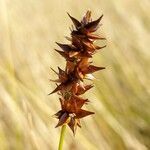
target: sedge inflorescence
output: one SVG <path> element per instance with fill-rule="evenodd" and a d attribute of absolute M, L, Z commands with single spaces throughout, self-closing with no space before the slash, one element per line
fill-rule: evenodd
<path fill-rule="evenodd" d="M 81 95 L 93 87 L 93 85 L 91 84 L 86 84 L 84 79 L 93 80 L 93 75 L 91 74 L 99 70 L 105 69 L 105 67 L 99 67 L 92 65 L 92 56 L 98 51 L 106 46 L 98 46 L 94 44 L 95 40 L 104 40 L 106 39 L 96 34 L 93 34 L 98 28 L 101 25 L 100 22 L 103 16 L 102 14 L 97 20 L 92 21 L 91 16 L 91 11 L 87 11 L 85 15 L 82 19 L 83 20 L 79 21 L 73 17 L 69 14 L 68 14 L 74 25 L 71 29 L 71 37 L 66 37 L 70 42 L 70 44 L 67 44 L 55 43 L 62 49 L 60 50 L 55 49 L 61 56 L 65 58 L 66 62 L 66 66 L 64 70 L 58 67 L 58 72 L 52 69 L 58 76 L 58 79 L 50 81 L 57 82 L 57 86 L 50 94 L 57 92 L 59 94 L 60 98 L 59 98 L 61 106 L 61 110 L 58 111 L 55 115 L 59 120 L 57 125 L 55 126 L 58 127 L 67 124 L 73 132 L 75 134 L 77 127 L 81 127 L 80 120 L 82 118 L 86 117 L 86 116 L 94 114 L 94 112 L 89 111 L 82 108 L 85 104 L 88 104 L 89 100 L 81 97 Z"/>

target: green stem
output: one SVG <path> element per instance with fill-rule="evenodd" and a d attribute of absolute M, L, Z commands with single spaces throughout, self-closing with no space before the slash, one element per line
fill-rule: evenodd
<path fill-rule="evenodd" d="M 62 150 L 63 146 L 64 138 L 66 127 L 66 125 L 63 125 L 61 129 L 61 132 L 60 137 L 58 150 Z"/>

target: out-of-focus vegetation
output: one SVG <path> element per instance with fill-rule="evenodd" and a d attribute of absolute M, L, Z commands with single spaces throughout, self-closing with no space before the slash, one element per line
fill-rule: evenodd
<path fill-rule="evenodd" d="M 50 66 L 57 70 L 57 66 L 64 67 L 65 62 L 53 49 L 57 47 L 54 41 L 63 42 L 67 42 L 63 36 L 70 35 L 69 27 L 72 24 L 66 12 L 67 12 L 79 19 L 89 8 L 93 13 L 93 18 L 96 19 L 103 13 L 104 17 L 102 21 L 103 25 L 97 32 L 107 37 L 107 47 L 98 54 L 94 56 L 94 63 L 98 65 L 106 66 L 107 69 L 95 74 L 95 87 L 84 96 L 92 100 L 88 109 L 97 113 L 82 120 L 82 129 L 78 129 L 76 137 L 73 136 L 70 130 L 66 132 L 64 150 L 146 150 L 150 149 L 150 51 L 149 47 L 150 41 L 150 0 L 81 0 L 70 1 L 65 0 L 0 0 L 0 150 L 56 150 L 59 138 L 60 128 L 54 129 L 57 120 L 51 116 L 60 109 L 57 93 L 47 97 L 48 93 L 54 89 L 55 85 L 49 82 L 49 78 L 57 77 L 50 71 Z M 101 41 L 96 43 L 101 45 Z"/>

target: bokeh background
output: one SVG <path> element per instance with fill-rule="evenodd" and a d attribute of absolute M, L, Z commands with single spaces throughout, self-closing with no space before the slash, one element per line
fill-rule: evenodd
<path fill-rule="evenodd" d="M 57 70 L 57 66 L 64 68 L 65 64 L 65 60 L 53 50 L 56 46 L 55 41 L 67 43 L 65 36 L 69 36 L 70 32 L 69 28 L 72 23 L 66 12 L 79 19 L 82 17 L 87 10 L 91 10 L 93 14 L 93 18 L 96 19 L 103 13 L 104 17 L 102 21 L 103 25 L 97 32 L 107 38 L 107 48 L 103 49 L 101 52 L 94 56 L 94 64 L 102 66 L 106 66 L 106 69 L 95 74 L 96 79 L 94 82 L 96 86 L 83 96 L 90 98 L 91 102 L 88 109 L 97 113 L 91 117 L 85 118 L 82 122 L 82 129 L 78 129 L 75 138 L 68 127 L 65 139 L 64 150 L 146 150 L 150 149 L 150 47 L 150 0 L 144 0 L 73 0 L 0 0 L 0 150 L 56 150 L 59 140 L 60 128 L 54 129 L 58 119 L 51 117 L 60 108 L 57 94 L 46 95 L 55 88 L 54 84 L 49 82 L 49 78 L 57 78 L 52 71 L 51 73 L 50 66 Z M 98 40 L 97 44 L 102 45 Z"/>

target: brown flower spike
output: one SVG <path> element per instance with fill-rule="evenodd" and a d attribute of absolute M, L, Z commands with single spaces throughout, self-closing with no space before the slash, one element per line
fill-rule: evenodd
<path fill-rule="evenodd" d="M 58 76 L 58 79 L 54 80 L 50 80 L 57 83 L 56 84 L 57 86 L 50 94 L 57 92 L 60 96 L 59 101 L 60 99 L 61 109 L 55 115 L 59 120 L 57 125 L 55 126 L 58 127 L 66 124 L 70 127 L 74 134 L 77 128 L 77 126 L 81 128 L 80 119 L 95 113 L 82 109 L 82 108 L 86 103 L 87 105 L 89 101 L 88 99 L 84 99 L 80 96 L 93 87 L 93 85 L 86 85 L 84 79 L 87 79 L 91 80 L 94 78 L 91 78 L 93 73 L 100 70 L 105 69 L 105 67 L 99 67 L 92 65 L 91 66 L 91 61 L 93 54 L 94 54 L 101 49 L 105 47 L 106 47 L 106 45 L 102 46 L 98 46 L 94 44 L 95 39 L 96 40 L 104 40 L 106 39 L 92 32 L 94 32 L 99 28 L 101 19 L 102 19 L 103 15 L 100 16 L 97 20 L 93 21 L 92 22 L 91 15 L 91 11 L 87 11 L 85 15 L 82 19 L 83 20 L 79 21 L 73 17 L 69 14 L 68 14 L 74 25 L 71 30 L 71 37 L 66 37 L 66 39 L 70 41 L 70 44 L 67 44 L 55 43 L 62 49 L 60 50 L 55 49 L 60 55 L 64 57 L 66 61 L 66 65 L 65 70 L 62 70 L 62 69 L 58 67 L 58 72 L 52 69 Z"/>

